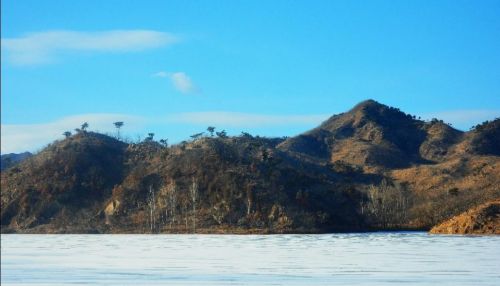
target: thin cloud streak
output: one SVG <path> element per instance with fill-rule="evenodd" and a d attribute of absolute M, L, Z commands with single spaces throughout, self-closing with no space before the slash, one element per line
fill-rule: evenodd
<path fill-rule="evenodd" d="M 185 125 L 205 126 L 214 125 L 222 128 L 239 127 L 244 127 L 248 128 L 297 126 L 314 127 L 330 117 L 330 114 L 296 115 L 278 115 L 220 111 L 175 113 L 165 117 L 143 117 L 124 114 L 84 114 L 65 117 L 51 122 L 35 124 L 1 124 L 1 150 L 2 154 L 14 152 L 33 151 L 57 139 L 63 139 L 63 131 L 72 131 L 80 127 L 83 122 L 89 122 L 89 130 L 114 133 L 116 130 L 112 122 L 125 121 L 124 129 L 125 133 L 144 131 L 145 127 L 154 125 L 159 126 L 174 123 Z M 500 116 L 500 110 L 453 110 L 424 114 L 422 118 L 438 118 L 451 123 L 455 126 L 464 129 L 486 120 L 491 120 Z"/>
<path fill-rule="evenodd" d="M 15 65 L 37 65 L 51 63 L 55 61 L 62 52 L 131 52 L 151 49 L 174 44 L 178 42 L 179 38 L 170 33 L 148 30 L 116 30 L 96 32 L 84 32 L 65 30 L 59 30 L 57 31 L 49 31 L 25 34 L 25 36 L 16 38 L 2 38 L 1 42 L 2 52 L 5 52 L 6 59 L 11 63 Z"/>
<path fill-rule="evenodd" d="M 500 110 L 490 110 L 473 109 L 469 110 L 454 110 L 442 111 L 424 114 L 423 113 L 422 118 L 426 118 L 428 119 L 435 118 L 444 120 L 445 122 L 452 123 L 454 126 L 465 129 L 470 127 L 475 124 L 488 120 L 491 120 L 495 118 L 500 117 Z"/>
<path fill-rule="evenodd" d="M 15 152 L 34 151 L 55 140 L 64 138 L 62 132 L 69 131 L 74 133 L 74 129 L 80 127 L 82 123 L 88 122 L 90 130 L 114 134 L 116 130 L 112 122 L 121 121 L 126 122 L 122 130 L 125 133 L 139 133 L 152 126 L 167 126 L 172 123 L 176 123 L 184 126 L 189 125 L 202 126 L 215 125 L 222 128 L 239 127 L 253 127 L 306 126 L 313 126 L 318 124 L 329 117 L 326 115 L 268 115 L 247 113 L 229 112 L 192 112 L 188 113 L 178 113 L 172 114 L 167 117 L 143 117 L 124 114 L 83 114 L 65 117 L 59 119 L 51 122 L 34 124 L 1 124 L 1 150 L 2 154 Z"/>
<path fill-rule="evenodd" d="M 169 75 L 170 73 L 163 71 L 159 71 L 161 72 L 158 72 L 152 75 L 152 77 L 156 77 L 165 78 L 169 77 Z"/>
<path fill-rule="evenodd" d="M 83 114 L 73 116 L 65 117 L 52 122 L 36 124 L 1 124 L 1 150 L 2 154 L 6 153 L 17 152 L 32 151 L 57 139 L 61 139 L 65 136 L 61 134 L 66 131 L 74 132 L 73 130 L 80 127 L 82 123 L 87 122 L 90 130 L 97 130 L 101 132 L 115 132 L 113 122 L 120 121 L 126 122 L 123 128 L 128 131 L 140 130 L 144 122 L 143 118 L 135 116 L 120 114 Z"/>
<path fill-rule="evenodd" d="M 314 115 L 271 115 L 250 113 L 228 112 L 197 112 L 181 113 L 169 116 L 168 121 L 172 122 L 181 123 L 201 125 L 212 125 L 236 127 L 252 127 L 298 125 L 306 125 L 319 124 L 330 116 L 322 114 Z"/>

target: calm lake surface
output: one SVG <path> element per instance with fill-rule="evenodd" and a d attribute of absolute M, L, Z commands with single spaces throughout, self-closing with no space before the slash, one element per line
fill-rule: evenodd
<path fill-rule="evenodd" d="M 372 285 L 500 285 L 500 237 L 486 236 L 439 236 L 418 232 L 388 232 L 382 233 L 303 235 L 23 235 L 13 234 L 1 235 L 1 285 L 68 285 L 81 284 L 104 285 L 142 285 L 146 284 L 171 285 Z"/>

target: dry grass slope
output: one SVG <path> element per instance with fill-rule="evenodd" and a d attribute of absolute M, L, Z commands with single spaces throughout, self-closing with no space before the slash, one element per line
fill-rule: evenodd
<path fill-rule="evenodd" d="M 441 224 L 432 228 L 430 232 L 436 234 L 500 234 L 500 201 L 492 201 L 469 210 L 444 222 Z"/>
<path fill-rule="evenodd" d="M 248 134 L 234 137 L 208 136 L 171 146 L 150 139 L 129 144 L 108 136 L 91 132 L 83 132 L 52 144 L 39 153 L 15 166 L 1 172 L 1 232 L 62 233 L 95 232 L 102 233 L 225 233 L 259 233 L 324 232 L 387 229 L 427 229 L 482 203 L 500 199 L 500 168 L 499 119 L 483 123 L 470 132 L 461 132 L 438 120 L 427 122 L 369 99 L 348 112 L 333 116 L 318 127 L 301 135 L 289 139 L 255 137 Z"/>

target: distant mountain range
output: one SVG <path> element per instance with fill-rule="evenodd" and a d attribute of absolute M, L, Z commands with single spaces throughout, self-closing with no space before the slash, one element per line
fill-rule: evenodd
<path fill-rule="evenodd" d="M 3 171 L 3 170 L 11 167 L 28 158 L 33 155 L 29 152 L 18 153 L 20 154 L 13 153 L 5 154 L 1 155 L 1 166 L 0 170 Z"/>
<path fill-rule="evenodd" d="M 314 129 L 292 138 L 266 138 L 243 133 L 239 136 L 227 137 L 223 131 L 217 135 L 194 136 L 193 140 L 170 146 L 150 138 L 138 143 L 127 143 L 102 134 L 82 131 L 64 140 L 56 141 L 40 152 L 7 169 L 2 171 L 1 216 L 2 232 L 44 233 L 306 233 L 406 229 L 429 229 L 470 209 L 500 199 L 500 119 L 484 122 L 468 132 L 459 131 L 440 120 L 424 121 L 396 109 L 368 99 L 347 112 L 333 116 Z M 488 233 L 500 233 L 498 208 L 489 208 Z M 482 223 L 478 222 L 474 232 L 480 232 Z"/>

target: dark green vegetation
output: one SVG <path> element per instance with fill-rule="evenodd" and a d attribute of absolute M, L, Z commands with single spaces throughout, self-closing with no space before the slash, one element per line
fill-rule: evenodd
<path fill-rule="evenodd" d="M 2 172 L 1 215 L 2 232 L 51 232 L 146 233 L 178 232 L 255 233 L 360 231 L 383 229 L 426 229 L 480 204 L 500 198 L 500 119 L 485 123 L 468 132 L 461 132 L 438 120 L 424 122 L 397 109 L 369 100 L 359 104 L 347 113 L 333 116 L 318 127 L 301 135 L 285 139 L 254 137 L 247 133 L 231 138 L 223 131 L 213 133 L 215 128 L 209 127 L 210 136 L 192 135 L 192 141 L 170 146 L 164 140 L 156 142 L 152 133 L 144 142 L 128 144 L 108 136 L 83 130 L 61 141 L 55 142 L 36 155 Z"/>

